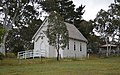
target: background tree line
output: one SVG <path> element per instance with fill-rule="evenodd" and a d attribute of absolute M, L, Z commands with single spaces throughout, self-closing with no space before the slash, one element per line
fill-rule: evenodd
<path fill-rule="evenodd" d="M 102 10 L 99 12 L 94 20 L 86 21 L 82 18 L 82 16 L 85 12 L 84 8 L 86 6 L 81 4 L 77 9 L 71 0 L 30 0 L 1 0 L 0 3 L 0 14 L 4 16 L 0 16 L 1 17 L 0 21 L 1 29 L 5 28 L 4 38 L 2 35 L 4 41 L 0 43 L 4 43 L 6 51 L 10 51 L 16 53 L 19 51 L 24 50 L 33 49 L 33 45 L 31 42 L 32 37 L 42 23 L 41 16 L 41 14 L 45 12 L 45 13 L 50 14 L 51 11 L 55 11 L 64 18 L 64 21 L 67 22 L 74 24 L 80 32 L 82 32 L 84 36 L 88 39 L 89 43 L 88 44 L 88 48 L 92 49 L 95 52 L 99 51 L 98 50 L 98 46 L 106 42 L 107 43 L 111 42 L 105 37 L 111 37 L 113 42 L 115 40 L 117 40 L 118 41 L 114 43 L 120 44 L 120 7 L 119 0 L 116 1 L 110 5 L 108 11 Z M 94 33 L 94 30 L 96 33 L 97 31 L 100 36 L 96 36 Z M 2 30 L 0 30 L 0 34 L 2 34 Z M 116 36 L 119 38 L 114 38 Z M 42 10 L 42 11 L 39 10 L 43 9 Z"/>
<path fill-rule="evenodd" d="M 74 21 L 77 17 L 77 21 L 81 21 L 82 16 L 84 12 L 81 11 L 84 9 L 84 6 L 81 5 L 80 7 L 75 10 L 75 4 L 74 6 L 73 1 L 65 0 L 42 0 L 44 1 L 38 0 L 1 0 L 0 3 L 0 14 L 2 14 L 1 18 L 2 18 L 0 22 L 2 28 L 3 25 L 3 28 L 7 31 L 4 34 L 4 41 L 0 43 L 3 43 L 5 47 L 4 47 L 6 52 L 9 51 L 16 53 L 19 51 L 24 50 L 32 49 L 33 48 L 33 44 L 31 44 L 31 39 L 34 34 L 39 27 L 41 25 L 42 21 L 40 18 L 41 14 L 43 11 L 49 14 L 49 12 L 54 11 L 58 12 L 64 19 L 64 21 L 71 23 L 74 23 L 73 19 Z M 42 7 L 42 12 L 40 12 L 40 10 Z"/>
<path fill-rule="evenodd" d="M 119 46 L 118 49 L 119 51 L 120 45 L 120 0 L 115 0 L 115 3 L 113 3 L 110 5 L 108 10 L 106 11 L 102 9 L 98 12 L 96 18 L 94 20 L 94 25 L 93 23 L 94 27 L 94 30 L 99 34 L 100 38 L 100 40 L 101 40 L 103 44 L 115 44 Z M 107 57 L 109 54 L 108 49 L 108 45 L 107 48 Z"/>

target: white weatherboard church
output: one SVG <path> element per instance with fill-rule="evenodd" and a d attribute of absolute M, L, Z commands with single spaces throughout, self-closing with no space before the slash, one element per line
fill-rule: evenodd
<path fill-rule="evenodd" d="M 88 42 L 86 38 L 83 36 L 81 32 L 79 32 L 79 30 L 72 24 L 66 23 L 65 21 L 65 23 L 67 27 L 67 29 L 69 33 L 69 44 L 63 51 L 61 48 L 59 52 L 61 57 L 64 58 L 74 58 L 74 57 L 78 58 L 82 57 L 86 57 L 87 51 L 87 42 Z M 32 39 L 34 41 L 34 45 L 33 56 L 35 57 L 42 56 L 50 58 L 55 57 L 57 57 L 57 51 L 54 46 L 49 45 L 47 36 L 45 36 L 47 35 L 43 32 L 47 30 L 48 21 L 47 18 L 46 18 L 40 27 L 35 34 Z M 38 53 L 40 54 L 37 54 Z"/>

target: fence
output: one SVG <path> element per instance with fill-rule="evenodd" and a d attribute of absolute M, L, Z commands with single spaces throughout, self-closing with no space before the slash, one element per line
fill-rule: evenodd
<path fill-rule="evenodd" d="M 45 56 L 45 52 L 43 50 L 42 52 L 40 51 L 26 50 L 28 51 L 22 51 L 18 52 L 17 58 L 19 59 L 23 59 L 32 58 L 34 59 L 34 57 L 38 57 Z"/>

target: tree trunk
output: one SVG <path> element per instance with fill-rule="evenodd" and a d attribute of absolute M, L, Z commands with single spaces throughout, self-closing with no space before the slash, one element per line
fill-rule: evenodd
<path fill-rule="evenodd" d="M 57 51 L 57 61 L 59 61 L 59 48 Z"/>
<path fill-rule="evenodd" d="M 2 41 L 0 49 L 1 49 L 3 54 L 6 55 L 7 51 L 6 52 L 5 44 L 8 33 L 9 32 L 6 32 L 3 38 L 3 41 Z"/>
<path fill-rule="evenodd" d="M 109 53 L 111 56 L 112 46 L 111 48 L 112 42 L 110 42 L 110 48 Z"/>
<path fill-rule="evenodd" d="M 5 47 L 6 39 L 8 35 L 8 31 L 6 31 L 6 32 L 3 39 L 3 49 L 5 52 L 5 56 L 7 52 L 7 51 Z"/>
<path fill-rule="evenodd" d="M 57 42 L 57 61 L 59 61 L 60 54 L 59 53 L 59 47 L 60 49 L 59 44 L 60 39 L 59 41 L 60 37 L 59 39 L 60 35 L 58 33 Z"/>
<path fill-rule="evenodd" d="M 119 35 L 118 44 L 118 51 L 117 55 L 120 55 L 120 37 Z"/>
<path fill-rule="evenodd" d="M 7 28 L 7 19 L 8 11 L 6 7 L 4 8 L 3 9 L 4 14 L 5 12 L 5 16 L 3 24 L 3 29 L 4 27 L 6 31 L 4 35 L 3 36 L 3 40 L 1 44 L 2 44 L 1 47 L 2 50 L 4 55 L 6 55 L 5 44 L 8 33 Z"/>
<path fill-rule="evenodd" d="M 107 50 L 106 56 L 108 57 L 109 55 L 108 43 L 107 38 L 104 40 L 106 40 Z"/>

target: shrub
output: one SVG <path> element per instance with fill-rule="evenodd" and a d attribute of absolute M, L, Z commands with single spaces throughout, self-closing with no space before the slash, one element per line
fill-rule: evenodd
<path fill-rule="evenodd" d="M 6 54 L 7 58 L 16 58 L 15 54 L 13 53 L 8 53 Z"/>
<path fill-rule="evenodd" d="M 0 60 L 3 60 L 4 58 L 4 53 L 3 55 L 0 51 Z"/>

